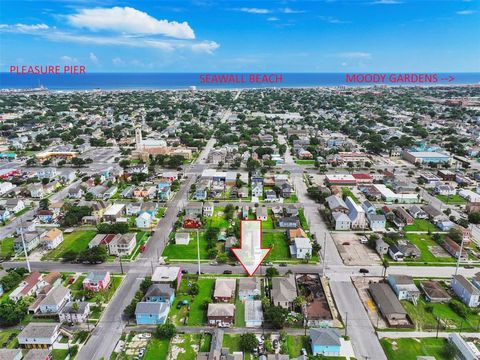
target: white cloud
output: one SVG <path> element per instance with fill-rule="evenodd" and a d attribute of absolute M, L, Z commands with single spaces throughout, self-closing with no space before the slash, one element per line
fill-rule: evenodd
<path fill-rule="evenodd" d="M 370 59 L 372 58 L 372 54 L 371 53 L 363 52 L 341 52 L 343 53 L 338 53 L 334 55 L 341 58 L 352 59 L 357 58 L 366 59 Z"/>
<path fill-rule="evenodd" d="M 237 10 L 248 13 L 257 14 L 266 14 L 270 13 L 270 10 L 262 8 L 252 8 L 244 7 Z"/>
<path fill-rule="evenodd" d="M 49 29 L 51 28 L 47 25 L 42 23 L 40 24 L 32 24 L 30 25 L 19 23 L 13 25 L 9 24 L 0 24 L 0 29 L 10 32 L 18 32 L 27 33 L 40 31 L 44 31 Z"/>
<path fill-rule="evenodd" d="M 112 63 L 115 65 L 123 65 L 124 63 L 124 62 L 120 57 L 116 57 L 112 59 Z"/>
<path fill-rule="evenodd" d="M 471 15 L 477 12 L 474 10 L 464 10 L 462 11 L 457 11 L 456 13 L 459 15 Z"/>
<path fill-rule="evenodd" d="M 39 28 L 44 30 L 35 30 L 40 27 L 25 25 L 21 27 L 14 25 L 0 24 L 0 32 L 18 33 L 41 37 L 52 41 L 87 44 L 118 46 L 124 46 L 142 48 L 152 48 L 165 51 L 188 50 L 195 52 L 213 53 L 214 50 L 218 49 L 220 45 L 214 41 L 204 40 L 168 39 L 142 35 L 133 36 L 130 34 L 102 35 L 89 33 L 85 34 L 76 33 L 68 31 L 62 31 L 55 28 L 43 27 Z M 89 57 L 94 62 L 92 54 L 96 57 L 92 52 Z"/>
<path fill-rule="evenodd" d="M 92 52 L 90 52 L 89 57 L 90 61 L 93 63 L 98 63 L 98 59 L 96 55 Z"/>
<path fill-rule="evenodd" d="M 318 18 L 323 21 L 332 24 L 346 24 L 350 23 L 350 21 L 346 21 L 335 18 L 331 16 L 319 16 Z"/>
<path fill-rule="evenodd" d="M 268 16 L 267 21 L 278 21 L 279 19 L 279 18 L 272 16 L 273 17 L 269 17 Z"/>
<path fill-rule="evenodd" d="M 75 14 L 66 16 L 69 22 L 72 26 L 80 28 L 86 28 L 93 31 L 97 31 L 101 30 L 118 32 L 126 34 L 137 34 L 160 35 L 181 39 L 195 39 L 195 34 L 187 22 L 180 23 L 175 21 L 159 20 L 146 13 L 130 7 L 114 7 L 112 8 L 103 8 L 81 9 Z"/>
<path fill-rule="evenodd" d="M 297 14 L 306 12 L 302 10 L 297 10 L 286 7 L 286 8 L 281 9 L 281 13 L 282 12 L 286 14 Z"/>
<path fill-rule="evenodd" d="M 65 55 L 63 56 L 61 56 L 61 61 L 68 63 L 73 63 L 77 62 L 77 59 L 76 58 Z"/>

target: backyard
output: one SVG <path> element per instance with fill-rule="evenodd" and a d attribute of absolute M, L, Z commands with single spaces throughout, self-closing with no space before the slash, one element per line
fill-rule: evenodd
<path fill-rule="evenodd" d="M 467 203 L 467 200 L 461 197 L 460 195 L 456 194 L 454 195 L 437 195 L 436 197 L 444 203 L 450 205 L 462 205 Z"/>
<path fill-rule="evenodd" d="M 14 255 L 14 248 L 13 250 L 14 238 L 12 237 L 8 237 L 4 239 L 3 239 L 0 245 L 0 257 L 5 258 L 7 258 Z"/>
<path fill-rule="evenodd" d="M 279 261 L 286 260 L 290 259 L 289 253 L 289 249 L 287 240 L 286 236 L 284 232 L 262 232 L 262 244 L 263 248 L 270 248 L 272 249 L 266 259 L 266 261 Z"/>
<path fill-rule="evenodd" d="M 422 298 L 418 300 L 416 305 L 414 305 L 408 301 L 402 301 L 403 306 L 413 321 L 417 331 L 435 330 L 437 326 L 437 316 L 441 325 L 447 330 L 454 330 L 470 332 L 478 332 L 480 329 L 480 316 L 478 313 L 468 312 L 465 318 L 463 318 L 450 307 L 448 303 L 427 303 Z"/>
<path fill-rule="evenodd" d="M 438 230 L 435 225 L 432 224 L 429 220 L 423 219 L 415 219 L 412 225 L 407 225 L 402 229 L 406 232 L 411 232 L 420 231 L 424 232 L 433 231 L 438 231 Z"/>
<path fill-rule="evenodd" d="M 191 326 L 200 326 L 206 324 L 206 314 L 205 301 L 211 301 L 215 282 L 215 278 L 202 278 L 198 279 L 195 277 L 184 277 L 182 280 L 181 285 L 174 302 L 173 306 L 171 307 L 169 316 L 172 323 L 178 325 L 184 325 L 183 318 L 186 318 L 186 325 Z M 194 297 L 188 294 L 189 284 L 194 282 L 197 282 L 199 286 L 199 294 Z M 182 306 L 179 310 L 177 307 L 178 301 L 188 300 L 190 309 L 189 311 L 186 306 Z"/>
<path fill-rule="evenodd" d="M 381 341 L 382 346 L 387 356 L 388 360 L 416 360 L 418 356 L 434 356 L 436 360 L 449 360 L 452 358 L 445 355 L 445 348 L 447 340 L 443 338 L 426 338 L 418 339 L 414 338 L 392 339 L 383 338 Z"/>
<path fill-rule="evenodd" d="M 309 336 L 301 336 L 287 335 L 286 341 L 287 345 L 288 353 L 290 357 L 291 358 L 295 358 L 301 355 L 301 349 L 303 348 L 310 352 Z"/>
<path fill-rule="evenodd" d="M 143 359 L 148 360 L 166 360 L 168 352 L 169 346 L 169 339 L 162 339 L 152 338 L 149 342 Z"/>
<path fill-rule="evenodd" d="M 241 351 L 240 346 L 240 335 L 236 335 L 224 334 L 223 343 L 223 347 L 228 348 L 230 352 Z M 251 354 L 249 353 L 244 353 L 244 360 L 250 360 L 251 358 Z"/>
<path fill-rule="evenodd" d="M 413 260 L 409 260 L 407 261 L 424 262 L 442 262 L 451 263 L 455 262 L 455 259 L 443 250 L 440 245 L 435 242 L 430 235 L 426 234 L 417 234 L 407 233 L 404 237 L 417 246 L 421 252 L 420 258 Z M 443 254 L 445 256 L 436 256 L 431 252 L 435 249 L 439 250 L 439 254 Z"/>
<path fill-rule="evenodd" d="M 87 248 L 90 241 L 94 238 L 96 234 L 96 230 L 78 230 L 80 231 L 75 231 L 69 234 L 64 234 L 64 241 L 55 249 L 46 254 L 41 260 L 57 260 L 61 258 L 65 252 L 69 251 L 73 251 L 78 254 L 83 250 Z"/>
<path fill-rule="evenodd" d="M 185 260 L 197 260 L 197 233 L 193 231 L 190 235 L 190 240 L 188 245 L 178 245 L 173 243 L 169 243 L 164 250 L 162 256 L 170 259 Z M 204 232 L 199 232 L 200 258 L 204 260 L 208 259 L 207 246 L 207 242 Z"/>

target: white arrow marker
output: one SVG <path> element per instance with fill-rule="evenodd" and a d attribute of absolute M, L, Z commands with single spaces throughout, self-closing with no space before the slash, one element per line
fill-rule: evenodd
<path fill-rule="evenodd" d="M 235 248 L 231 249 L 234 254 L 249 275 L 249 276 L 253 276 L 262 262 L 272 249 L 270 248 L 266 249 L 262 247 L 261 240 L 262 236 L 261 221 L 257 220 L 242 220 L 241 222 L 240 235 L 240 248 Z"/>

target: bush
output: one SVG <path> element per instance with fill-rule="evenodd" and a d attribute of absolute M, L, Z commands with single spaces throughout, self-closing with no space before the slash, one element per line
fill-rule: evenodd
<path fill-rule="evenodd" d="M 455 300 L 451 300 L 449 304 L 448 304 L 451 309 L 461 317 L 465 319 L 468 313 L 468 310 L 467 310 L 465 305 L 459 301 L 454 299 Z"/>
<path fill-rule="evenodd" d="M 251 353 L 255 350 L 254 349 L 258 347 L 258 340 L 255 334 L 253 333 L 245 333 L 240 336 L 240 349 L 245 352 Z"/>
<path fill-rule="evenodd" d="M 173 324 L 167 323 L 168 324 L 158 325 L 155 334 L 155 336 L 160 339 L 170 339 L 176 335 L 176 328 Z"/>

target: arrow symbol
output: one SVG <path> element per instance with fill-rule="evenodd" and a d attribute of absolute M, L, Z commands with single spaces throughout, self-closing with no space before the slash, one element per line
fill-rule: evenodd
<path fill-rule="evenodd" d="M 451 75 L 450 75 L 446 78 L 441 78 L 442 81 L 446 81 L 451 82 L 455 80 L 455 77 Z"/>
<path fill-rule="evenodd" d="M 240 248 L 232 248 L 231 250 L 237 258 L 249 276 L 253 276 L 265 258 L 271 250 L 271 248 L 262 248 L 261 240 L 262 238 L 261 220 L 242 220 L 240 226 Z"/>

